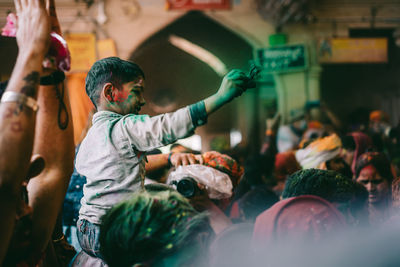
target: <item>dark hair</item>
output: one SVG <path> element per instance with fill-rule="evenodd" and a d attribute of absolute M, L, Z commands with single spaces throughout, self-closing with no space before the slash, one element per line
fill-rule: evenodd
<path fill-rule="evenodd" d="M 294 197 L 304 195 L 315 195 L 323 198 L 331 202 L 347 202 L 352 200 L 357 189 L 356 187 L 356 183 L 349 178 L 341 174 L 330 170 L 310 169 L 306 169 L 295 172 L 287 179 L 282 196 L 284 198 Z"/>
<path fill-rule="evenodd" d="M 340 136 L 342 143 L 342 147 L 348 150 L 353 151 L 356 149 L 356 144 L 353 136 L 350 135 Z"/>
<path fill-rule="evenodd" d="M 245 194 L 238 200 L 238 204 L 239 208 L 243 213 L 246 220 L 254 222 L 257 216 L 265 210 L 269 208 L 279 201 L 278 196 L 274 192 L 270 190 L 265 187 L 256 187 L 251 190 Z"/>
<path fill-rule="evenodd" d="M 207 215 L 203 213 L 197 213 L 187 200 L 178 193 L 168 190 L 155 191 L 134 192 L 132 198 L 117 205 L 107 212 L 102 218 L 102 222 L 100 230 L 100 250 L 104 259 L 109 266 L 116 266 L 120 267 L 129 266 L 139 263 L 143 264 L 160 260 L 180 251 L 185 247 L 190 247 L 199 234 L 211 233 Z"/>
<path fill-rule="evenodd" d="M 86 78 L 86 92 L 89 97 L 96 108 L 97 108 L 97 104 L 100 97 L 101 89 L 105 83 L 111 83 L 118 88 L 121 89 L 123 84 L 134 80 L 139 77 L 145 78 L 143 72 L 139 66 L 135 63 L 123 60 L 117 57 L 109 57 L 97 61 L 93 65 L 89 71 Z"/>
<path fill-rule="evenodd" d="M 375 167 L 380 175 L 389 182 L 389 185 L 391 183 L 393 179 L 393 175 L 391 171 L 391 166 L 389 161 L 385 155 L 385 154 L 378 152 L 366 152 L 359 157 L 356 163 L 356 176 L 357 178 L 360 174 L 361 170 L 365 167 L 369 165 L 371 165 Z"/>

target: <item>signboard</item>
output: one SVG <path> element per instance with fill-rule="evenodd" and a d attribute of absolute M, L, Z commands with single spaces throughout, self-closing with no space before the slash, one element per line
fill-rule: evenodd
<path fill-rule="evenodd" d="M 318 55 L 320 63 L 387 63 L 388 59 L 388 43 L 386 38 L 331 38 L 320 40 L 318 46 Z"/>
<path fill-rule="evenodd" d="M 177 10 L 181 9 L 188 10 L 201 10 L 220 9 L 230 9 L 231 5 L 230 4 L 230 0 L 166 0 L 166 6 L 168 10 Z"/>
<path fill-rule="evenodd" d="M 260 64 L 266 72 L 284 72 L 299 71 L 303 70 L 307 68 L 307 56 L 306 49 L 304 45 L 299 44 L 297 45 L 289 45 L 273 47 L 258 50 L 257 54 Z"/>
<path fill-rule="evenodd" d="M 90 67 L 93 65 L 96 60 L 96 38 L 95 34 L 91 33 L 70 33 L 65 36 L 71 55 L 71 72 L 84 72 L 89 71 Z"/>
<path fill-rule="evenodd" d="M 104 39 L 102 40 L 98 40 L 97 43 L 97 47 L 98 57 L 97 57 L 99 60 L 107 57 L 113 57 L 117 56 L 117 53 L 114 40 L 112 39 Z"/>

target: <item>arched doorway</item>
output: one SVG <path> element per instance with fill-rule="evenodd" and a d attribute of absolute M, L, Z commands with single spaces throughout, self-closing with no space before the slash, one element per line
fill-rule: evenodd
<path fill-rule="evenodd" d="M 153 115 L 158 113 L 171 111 L 175 109 L 198 101 L 216 92 L 223 78 L 212 67 L 196 57 L 182 50 L 171 43 L 170 36 L 176 36 L 204 49 L 218 58 L 228 69 L 239 68 L 245 70 L 249 68 L 249 62 L 253 57 L 253 47 L 240 37 L 230 30 L 206 16 L 202 12 L 192 11 L 181 17 L 142 43 L 130 56 L 130 60 L 139 64 L 143 69 L 146 75 L 146 90 L 145 95 L 148 105 L 143 112 Z M 237 111 L 238 104 L 236 100 L 211 116 L 207 125 L 198 130 L 207 142 L 207 138 L 214 134 L 228 133 L 233 128 L 239 128 L 238 120 L 246 120 Z"/>

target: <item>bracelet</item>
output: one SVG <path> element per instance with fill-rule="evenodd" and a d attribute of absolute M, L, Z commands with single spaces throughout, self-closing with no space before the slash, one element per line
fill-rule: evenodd
<path fill-rule="evenodd" d="M 170 152 L 168 156 L 168 160 L 167 160 L 169 168 L 170 167 L 172 167 L 171 157 L 173 153 L 174 154 L 173 152 Z"/>
<path fill-rule="evenodd" d="M 57 243 L 65 239 L 65 237 L 63 233 L 62 236 L 59 238 L 51 241 L 53 241 L 53 243 Z"/>
<path fill-rule="evenodd" d="M 8 102 L 16 102 L 20 104 L 21 105 L 25 105 L 25 106 L 30 108 L 34 111 L 37 111 L 38 109 L 37 101 L 34 98 L 27 96 L 24 94 L 17 92 L 10 91 L 6 91 L 3 95 L 1 99 L 1 103 Z"/>
<path fill-rule="evenodd" d="M 51 75 L 45 76 L 40 78 L 40 85 L 55 85 L 60 83 L 64 81 L 65 80 L 65 76 L 64 72 L 60 71 L 56 71 L 50 74 Z"/>

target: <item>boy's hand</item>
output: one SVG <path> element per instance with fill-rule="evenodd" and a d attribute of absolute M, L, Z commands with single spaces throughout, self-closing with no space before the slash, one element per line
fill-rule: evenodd
<path fill-rule="evenodd" d="M 251 79 L 243 72 L 239 70 L 232 70 L 224 77 L 220 87 L 217 93 L 218 98 L 225 103 L 229 102 L 236 97 L 241 95 L 245 91 L 249 88 L 255 88 L 255 80 Z"/>
<path fill-rule="evenodd" d="M 48 49 L 50 40 L 50 19 L 45 7 L 44 0 L 14 0 L 15 5 L 18 18 L 16 21 L 17 25 L 17 32 L 16 37 L 20 53 L 32 53 L 36 55 L 44 56 Z"/>

